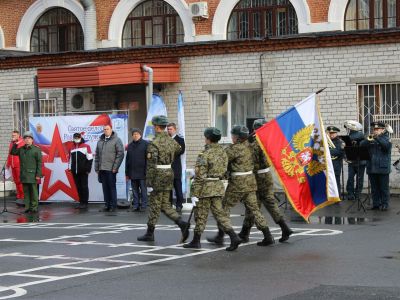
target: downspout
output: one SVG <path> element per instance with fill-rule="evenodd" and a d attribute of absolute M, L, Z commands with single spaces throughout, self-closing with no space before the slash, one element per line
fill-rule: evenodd
<path fill-rule="evenodd" d="M 0 49 L 3 49 L 5 46 L 4 33 L 1 26 L 0 27 Z"/>
<path fill-rule="evenodd" d="M 97 47 L 97 27 L 96 8 L 94 0 L 80 0 L 81 3 L 84 9 L 84 45 L 84 49 L 87 50 L 96 49 Z"/>
<path fill-rule="evenodd" d="M 147 66 L 148 65 L 143 65 L 142 68 L 145 72 L 148 72 L 148 82 L 146 94 L 146 104 L 147 110 L 148 112 L 149 108 L 152 98 L 153 92 L 153 70 L 152 68 Z"/>

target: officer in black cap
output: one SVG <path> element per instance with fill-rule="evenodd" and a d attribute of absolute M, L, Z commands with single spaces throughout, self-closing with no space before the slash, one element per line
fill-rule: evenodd
<path fill-rule="evenodd" d="M 340 194 L 341 189 L 340 178 L 343 164 L 344 152 L 345 142 L 338 137 L 338 132 L 340 132 L 340 129 L 334 126 L 328 126 L 327 131 L 332 142 L 334 146 L 330 146 L 330 153 L 333 165 L 335 176 L 339 194 Z"/>
<path fill-rule="evenodd" d="M 389 133 L 386 129 L 386 125 L 382 122 L 372 122 L 371 125 L 373 132 L 367 139 L 361 142 L 361 146 L 367 146 L 370 155 L 370 159 L 367 163 L 367 171 L 371 184 L 371 191 L 373 203 L 371 210 L 378 210 L 380 209 L 384 211 L 388 210 L 389 204 L 389 176 L 391 169 L 391 152 L 392 144 L 389 135 Z"/>

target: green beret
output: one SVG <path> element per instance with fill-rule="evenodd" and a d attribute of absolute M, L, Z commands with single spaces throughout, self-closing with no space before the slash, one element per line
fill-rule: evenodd
<path fill-rule="evenodd" d="M 340 129 L 334 126 L 328 126 L 327 128 L 327 132 L 330 133 L 336 133 L 340 132 Z"/>
<path fill-rule="evenodd" d="M 166 116 L 162 115 L 157 115 L 152 118 L 152 124 L 154 125 L 167 126 L 169 122 Z"/>
<path fill-rule="evenodd" d="M 23 138 L 29 137 L 33 139 L 33 135 L 31 131 L 26 131 L 23 136 Z"/>
<path fill-rule="evenodd" d="M 204 136 L 208 139 L 214 142 L 218 142 L 221 138 L 221 133 L 219 129 L 215 127 L 209 127 L 204 130 Z"/>
<path fill-rule="evenodd" d="M 265 119 L 256 119 L 253 124 L 253 129 L 255 130 L 261 127 L 266 123 Z"/>
<path fill-rule="evenodd" d="M 231 134 L 237 136 L 242 139 L 246 139 L 249 135 L 249 131 L 247 127 L 240 125 L 235 125 L 231 130 Z"/>

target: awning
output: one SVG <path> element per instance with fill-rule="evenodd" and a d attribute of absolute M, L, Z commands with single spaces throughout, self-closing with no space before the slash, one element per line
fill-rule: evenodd
<path fill-rule="evenodd" d="M 47 68 L 38 69 L 37 71 L 39 88 L 67 88 L 90 87 L 110 86 L 114 85 L 135 84 L 142 84 L 147 83 L 148 78 L 148 74 L 141 69 L 144 64 L 136 63 L 107 63 L 90 62 L 80 64 Z M 161 64 L 151 63 L 146 65 L 153 69 L 153 83 L 175 83 L 180 82 L 180 64 Z"/>

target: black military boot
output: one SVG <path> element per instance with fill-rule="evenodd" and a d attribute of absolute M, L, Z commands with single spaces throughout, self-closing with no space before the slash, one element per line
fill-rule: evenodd
<path fill-rule="evenodd" d="M 190 248 L 199 249 L 201 248 L 200 239 L 201 235 L 195 232 L 193 238 L 191 242 L 183 245 L 184 248 Z"/>
<path fill-rule="evenodd" d="M 236 233 L 232 230 L 231 230 L 226 233 L 229 235 L 231 242 L 230 246 L 226 248 L 226 251 L 233 251 L 237 249 L 240 243 L 241 245 L 242 241 Z"/>
<path fill-rule="evenodd" d="M 280 239 L 279 238 L 279 242 L 283 243 L 284 242 L 288 240 L 291 234 L 292 236 L 293 232 L 292 230 L 291 230 L 283 219 L 276 223 L 281 227 L 282 235 Z"/>
<path fill-rule="evenodd" d="M 136 239 L 139 241 L 146 241 L 150 242 L 154 241 L 154 231 L 155 227 L 153 226 L 148 226 L 147 228 L 147 232 L 142 236 L 140 236 Z"/>
<path fill-rule="evenodd" d="M 272 236 L 268 227 L 266 227 L 266 228 L 262 230 L 263 236 L 264 234 L 264 238 L 261 242 L 257 242 L 257 245 L 260 246 L 267 246 L 271 245 L 275 243 L 274 238 Z"/>
<path fill-rule="evenodd" d="M 179 227 L 181 229 L 182 237 L 180 242 L 183 243 L 186 241 L 189 235 L 189 233 L 190 223 L 183 221 L 180 217 L 176 222 L 176 223 Z"/>
<path fill-rule="evenodd" d="M 215 243 L 217 245 L 223 245 L 224 243 L 224 234 L 223 230 L 219 229 L 218 232 L 218 234 L 214 237 L 207 237 L 207 241 L 211 243 Z"/>
<path fill-rule="evenodd" d="M 242 243 L 248 243 L 249 241 L 249 236 L 251 228 L 252 227 L 247 227 L 244 225 L 243 225 L 241 230 L 239 234 L 238 235 L 241 240 Z"/>

